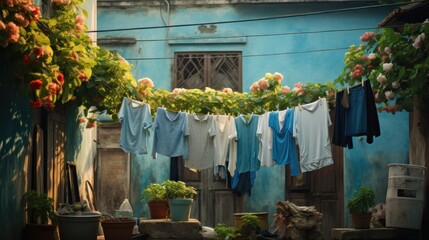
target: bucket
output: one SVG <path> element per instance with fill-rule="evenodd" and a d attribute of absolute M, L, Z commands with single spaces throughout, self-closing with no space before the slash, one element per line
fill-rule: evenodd
<path fill-rule="evenodd" d="M 242 221 L 241 217 L 246 214 L 251 214 L 257 216 L 259 220 L 259 227 L 264 230 L 268 230 L 268 213 L 266 212 L 247 212 L 243 213 L 234 213 L 233 216 L 233 226 L 239 229 L 240 229 L 242 222 Z"/>
<path fill-rule="evenodd" d="M 386 227 L 404 228 L 411 229 L 420 229 L 421 227 L 422 216 L 424 204 L 424 183 L 425 167 L 416 165 L 402 164 L 389 164 L 389 169 L 388 186 L 386 198 Z"/>
<path fill-rule="evenodd" d="M 58 225 L 60 237 L 61 240 L 95 240 L 97 239 L 99 223 L 101 215 L 100 213 L 90 212 L 82 212 L 81 214 L 59 215 L 56 216 L 58 221 Z"/>

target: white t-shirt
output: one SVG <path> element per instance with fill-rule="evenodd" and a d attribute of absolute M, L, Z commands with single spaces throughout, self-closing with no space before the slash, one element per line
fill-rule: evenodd
<path fill-rule="evenodd" d="M 226 166 L 226 162 L 228 150 L 229 141 L 229 137 L 235 129 L 235 124 L 234 117 L 230 116 L 222 115 L 213 116 L 214 121 L 216 130 L 216 135 L 214 143 L 215 152 L 214 157 L 214 166 Z"/>
<path fill-rule="evenodd" d="M 269 123 L 269 112 L 267 112 L 259 116 L 259 118 L 258 125 L 256 134 L 257 134 L 259 141 L 259 152 L 258 157 L 261 163 L 261 166 L 264 166 L 271 167 L 275 165 L 275 163 L 272 158 L 272 145 L 273 141 L 272 130 L 269 126 L 268 121 Z"/>
<path fill-rule="evenodd" d="M 299 145 L 300 163 L 301 171 L 303 172 L 313 171 L 329 165 L 333 164 L 333 161 L 331 147 L 331 143 L 329 135 L 329 127 L 331 123 L 328 106 L 325 98 L 321 98 L 315 102 L 303 105 L 299 107 L 295 107 L 293 135 L 296 139 Z"/>

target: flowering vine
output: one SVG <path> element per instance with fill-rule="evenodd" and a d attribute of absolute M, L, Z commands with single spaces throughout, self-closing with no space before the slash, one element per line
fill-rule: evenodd
<path fill-rule="evenodd" d="M 3 12 L 0 16 L 0 54 L 8 60 L 19 83 L 30 98 L 30 107 L 35 108 L 43 107 L 51 111 L 57 102 L 66 103 L 70 101 L 76 101 L 87 109 L 94 105 L 98 111 L 105 110 L 114 116 L 123 97 L 133 95 L 135 83 L 134 78 L 131 73 L 131 66 L 120 56 L 92 44 L 92 39 L 84 32 L 88 30 L 85 21 L 87 14 L 80 6 L 84 0 L 53 0 L 53 15 L 50 19 L 42 18 L 39 7 L 33 5 L 33 0 L 0 0 L 0 8 Z"/>
<path fill-rule="evenodd" d="M 311 83 L 303 84 L 299 82 L 294 84 L 293 88 L 281 85 L 283 79 L 283 75 L 277 72 L 273 74 L 269 73 L 251 85 L 250 89 L 250 93 L 235 92 L 230 88 L 224 88 L 221 90 L 215 90 L 207 87 L 205 90 L 195 89 L 174 88 L 171 92 L 161 89 L 156 89 L 153 84 L 153 81 L 148 78 L 140 79 L 138 86 L 139 98 L 150 105 L 153 115 L 158 107 L 165 107 L 167 110 L 175 112 L 180 111 L 186 111 L 201 114 L 230 114 L 234 116 L 251 113 L 261 114 L 267 111 L 273 111 L 289 107 L 293 107 L 314 101 L 321 97 L 327 97 L 328 101 L 332 104 L 334 103 L 334 85 L 330 83 L 321 84 L 317 83 Z"/>
<path fill-rule="evenodd" d="M 352 86 L 363 80 L 369 80 L 373 88 L 374 96 L 377 103 L 379 103 L 378 110 L 394 113 L 403 109 L 409 111 L 413 110 L 413 101 L 416 96 L 421 101 L 427 101 L 429 98 L 429 93 L 427 90 L 429 87 L 429 43 L 427 37 L 429 34 L 429 22 L 427 19 L 424 23 L 418 24 L 406 24 L 400 30 L 396 31 L 390 28 L 381 29 L 374 32 L 368 32 L 362 35 L 359 39 L 364 43 L 358 46 L 352 45 L 349 49 L 345 56 L 345 66 L 343 72 L 334 82 L 344 85 Z"/>

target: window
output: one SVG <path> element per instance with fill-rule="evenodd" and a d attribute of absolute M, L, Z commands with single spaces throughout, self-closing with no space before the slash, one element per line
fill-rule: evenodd
<path fill-rule="evenodd" d="M 175 53 L 174 76 L 174 86 L 178 88 L 189 88 L 187 89 L 195 88 L 203 90 L 206 86 L 217 90 L 221 90 L 224 88 L 230 88 L 236 91 L 242 91 L 242 76 L 241 72 L 242 68 L 241 57 L 241 53 L 235 52 L 220 53 L 218 52 L 213 52 L 209 53 Z"/>

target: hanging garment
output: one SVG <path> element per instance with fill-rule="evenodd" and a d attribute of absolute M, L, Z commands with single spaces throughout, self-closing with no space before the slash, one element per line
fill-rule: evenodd
<path fill-rule="evenodd" d="M 182 112 L 169 112 L 164 108 L 158 108 L 154 122 L 154 134 L 152 150 L 152 156 L 155 160 L 158 153 L 168 157 L 175 157 L 182 156 L 187 159 L 188 153 L 188 144 L 185 138 L 186 118 L 186 113 Z"/>
<path fill-rule="evenodd" d="M 375 101 L 370 83 L 367 79 L 364 83 L 364 86 L 359 85 L 349 89 L 349 94 L 345 91 L 338 92 L 336 96 L 337 97 L 336 104 L 337 102 L 336 108 L 334 126 L 333 144 L 344 147 L 353 148 L 352 137 L 355 136 L 366 136 L 366 142 L 370 144 L 373 142 L 373 138 L 380 136 L 380 129 L 378 115 L 375 104 Z M 348 98 L 348 106 L 339 103 L 338 98 L 345 99 L 343 98 Z"/>
<path fill-rule="evenodd" d="M 306 104 L 295 108 L 294 117 L 294 124 L 293 135 L 297 140 L 299 147 L 301 172 L 306 172 L 316 170 L 329 165 L 333 164 L 333 161 L 331 149 L 331 144 L 329 134 L 329 127 L 331 124 L 327 102 L 325 98 L 321 98 L 313 103 Z"/>
<path fill-rule="evenodd" d="M 127 98 L 123 98 L 122 104 L 120 109 L 118 113 L 118 117 L 121 124 L 120 146 L 124 151 L 128 153 L 143 154 L 147 154 L 147 140 L 149 136 L 149 128 L 153 125 L 152 120 L 150 108 L 149 104 L 143 104 L 140 102 Z"/>
<path fill-rule="evenodd" d="M 211 115 L 198 116 L 194 114 L 187 114 L 187 122 L 185 134 L 188 138 L 188 158 L 184 160 L 185 167 L 200 170 L 211 168 L 213 168 L 214 164 L 214 137 L 216 134 L 216 130 L 214 121 Z"/>
<path fill-rule="evenodd" d="M 349 105 L 344 106 L 342 102 L 344 97 L 344 96 L 348 95 L 346 91 L 340 91 L 342 92 L 337 92 L 336 97 L 336 106 L 334 122 L 334 131 L 333 136 L 332 143 L 338 146 L 344 147 L 348 147 L 349 149 L 353 149 L 353 144 L 352 137 L 348 136 L 345 135 L 345 119 L 346 111 L 349 106 Z"/>
<path fill-rule="evenodd" d="M 273 160 L 279 165 L 285 165 L 290 163 L 290 170 L 292 176 L 298 176 L 300 173 L 300 169 L 296 147 L 296 142 L 293 136 L 294 113 L 293 109 L 286 110 L 277 112 L 271 112 L 269 115 L 269 125 L 272 130 L 273 134 L 272 139 L 272 151 Z"/>
<path fill-rule="evenodd" d="M 231 180 L 232 182 L 232 192 L 236 195 L 240 197 L 245 195 L 247 192 L 250 197 L 251 193 L 251 189 L 253 185 L 256 174 L 255 172 L 248 172 L 240 173 L 236 172 L 232 178 Z"/>
<path fill-rule="evenodd" d="M 237 168 L 238 173 L 249 172 L 256 172 L 260 167 L 260 162 L 258 158 L 259 148 L 259 141 L 256 135 L 259 115 L 251 114 L 249 120 L 247 121 L 242 114 L 235 118 L 236 131 L 230 137 L 231 142 L 230 149 L 230 160 L 228 170 L 233 176 Z"/>
<path fill-rule="evenodd" d="M 261 163 L 261 166 L 265 166 L 270 167 L 274 166 L 275 164 L 272 157 L 272 146 L 273 142 L 272 129 L 269 125 L 268 123 L 269 117 L 270 112 L 267 112 L 259 116 L 257 131 L 257 135 L 259 142 L 259 153 L 258 157 Z"/>
<path fill-rule="evenodd" d="M 226 166 L 227 157 L 229 142 L 229 136 L 233 134 L 236 131 L 234 117 L 223 115 L 214 116 L 215 127 L 216 131 L 216 136 L 214 142 L 215 153 L 214 156 L 214 166 Z"/>

